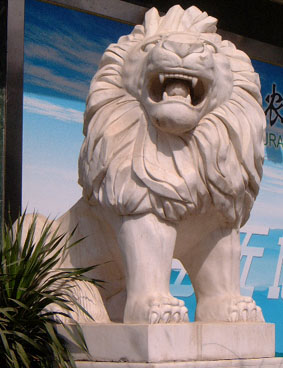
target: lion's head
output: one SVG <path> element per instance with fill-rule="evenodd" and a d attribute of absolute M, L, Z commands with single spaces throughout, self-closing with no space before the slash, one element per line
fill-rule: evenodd
<path fill-rule="evenodd" d="M 254 200 L 258 192 L 262 170 L 265 117 L 261 107 L 259 77 L 254 71 L 249 58 L 229 41 L 223 41 L 216 31 L 216 20 L 194 7 L 184 10 L 176 4 L 165 16 L 160 17 L 154 8 L 147 12 L 143 26 L 137 25 L 131 34 L 120 38 L 117 44 L 110 45 L 103 56 L 99 69 L 92 81 L 85 114 L 84 132 L 86 137 L 81 150 L 79 165 L 79 181 L 83 188 L 84 197 L 91 203 L 98 201 L 105 205 L 114 207 L 119 214 L 140 214 L 152 211 L 162 218 L 176 221 L 188 215 L 203 213 L 213 206 L 224 215 L 228 222 L 240 224 L 247 220 Z"/>

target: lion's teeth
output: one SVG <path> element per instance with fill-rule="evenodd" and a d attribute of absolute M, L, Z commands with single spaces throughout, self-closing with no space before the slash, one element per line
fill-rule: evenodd
<path fill-rule="evenodd" d="M 198 80 L 198 78 L 190 76 L 185 74 L 171 73 L 160 73 L 159 76 L 160 82 L 163 83 L 165 79 L 181 79 L 191 81 L 194 83 L 192 84 L 196 84 Z"/>
<path fill-rule="evenodd" d="M 187 103 L 191 104 L 192 100 L 191 102 L 191 97 L 189 93 L 188 96 L 186 98 Z"/>
<path fill-rule="evenodd" d="M 195 86 L 196 86 L 198 82 L 198 78 L 194 78 L 196 77 L 192 78 L 192 87 L 195 88 Z"/>
<path fill-rule="evenodd" d="M 163 94 L 163 100 L 167 100 L 168 99 L 168 95 L 166 91 L 164 91 Z"/>
<path fill-rule="evenodd" d="M 165 78 L 164 74 L 160 73 L 159 76 L 159 80 L 161 84 L 163 84 L 165 79 Z"/>

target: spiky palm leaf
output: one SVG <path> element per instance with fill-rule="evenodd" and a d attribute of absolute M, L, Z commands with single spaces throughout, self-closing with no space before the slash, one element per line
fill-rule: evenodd
<path fill-rule="evenodd" d="M 13 229 L 11 225 L 4 228 L 0 253 L 0 368 L 54 368 L 54 360 L 60 368 L 75 367 L 75 363 L 64 342 L 57 333 L 56 324 L 62 324 L 71 333 L 67 326 L 60 320 L 60 316 L 67 318 L 72 323 L 76 323 L 69 315 L 73 305 L 87 313 L 74 299 L 71 292 L 75 281 L 86 281 L 99 285 L 98 281 L 87 278 L 84 273 L 95 267 L 68 269 L 58 268 L 65 253 L 71 247 L 78 243 L 71 240 L 73 235 L 60 234 L 58 228 L 52 232 L 54 222 L 46 221 L 41 231 L 39 239 L 35 238 L 37 218 L 35 214 L 24 239 L 23 234 L 25 219 L 25 213 L 17 222 Z M 79 335 L 80 339 L 72 335 L 74 342 L 83 350 L 88 351 L 78 324 Z M 47 308 L 55 305 L 59 306 L 57 313 L 54 308 Z"/>

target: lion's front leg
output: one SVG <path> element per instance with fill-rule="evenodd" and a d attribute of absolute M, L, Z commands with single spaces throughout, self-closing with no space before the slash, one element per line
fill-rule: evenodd
<path fill-rule="evenodd" d="M 190 251 L 185 258 L 184 263 L 190 275 L 195 290 L 197 301 L 196 320 L 205 322 L 216 321 L 238 322 L 243 321 L 263 321 L 261 308 L 256 305 L 253 299 L 249 297 L 241 296 L 240 291 L 240 256 L 241 250 L 238 230 L 227 228 L 218 228 L 211 232 Z"/>
<path fill-rule="evenodd" d="M 152 214 L 138 216 L 130 216 L 124 217 L 118 236 L 118 240 L 125 263 L 127 286 L 127 298 L 124 315 L 124 322 L 129 323 L 163 323 L 188 321 L 187 310 L 183 302 L 175 298 L 170 294 L 169 287 L 171 265 L 176 238 L 176 229 L 172 224 L 162 221 Z"/>

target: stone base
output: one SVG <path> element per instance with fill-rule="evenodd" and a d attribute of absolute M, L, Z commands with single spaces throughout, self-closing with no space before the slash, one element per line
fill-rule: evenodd
<path fill-rule="evenodd" d="M 273 324 L 261 323 L 196 323 L 148 325 L 126 324 L 81 324 L 82 329 L 91 355 L 91 359 L 79 351 L 69 342 L 69 346 L 75 360 L 80 361 L 88 360 L 100 362 L 106 361 L 111 362 L 132 362 L 126 367 L 136 367 L 131 363 L 156 363 L 177 361 L 186 363 L 179 363 L 182 368 L 195 366 L 187 361 L 213 361 L 227 359 L 272 358 L 275 354 L 275 329 Z M 121 365 L 111 365 L 86 365 L 86 367 L 117 367 Z M 150 365 L 146 364 L 141 367 L 157 367 L 157 365 Z M 67 337 L 66 332 L 60 329 L 60 333 Z M 93 363 L 79 363 L 83 364 L 95 364 Z M 159 367 L 167 367 L 162 365 Z"/>
<path fill-rule="evenodd" d="M 261 359 L 241 359 L 235 360 L 201 361 L 181 362 L 149 363 L 145 363 L 101 362 L 88 362 L 78 361 L 76 362 L 77 368 L 231 368 L 283 368 L 283 358 L 263 358 Z"/>

